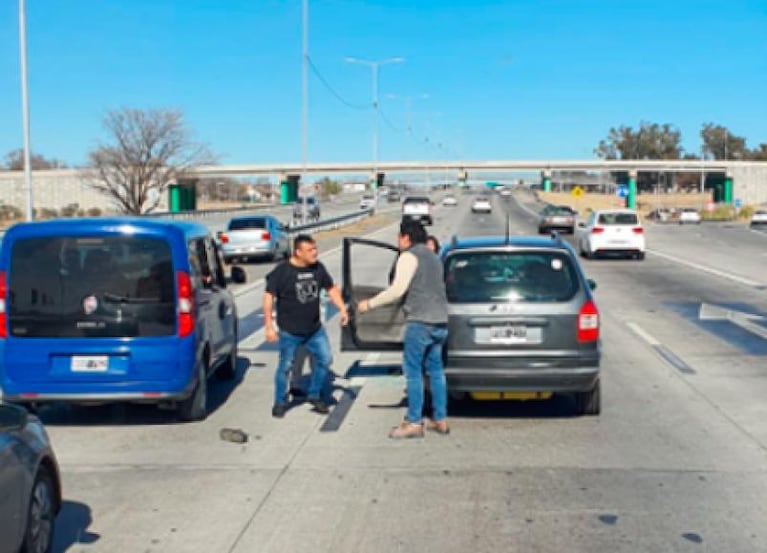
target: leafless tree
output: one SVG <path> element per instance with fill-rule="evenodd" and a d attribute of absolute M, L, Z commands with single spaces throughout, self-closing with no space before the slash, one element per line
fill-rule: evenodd
<path fill-rule="evenodd" d="M 121 211 L 128 214 L 149 213 L 158 207 L 168 186 L 183 176 L 192 167 L 216 162 L 214 157 L 206 145 L 194 142 L 190 131 L 185 124 L 182 113 L 178 110 L 156 109 L 145 110 L 124 108 L 110 111 L 104 117 L 103 126 L 109 139 L 90 152 L 88 175 L 92 187 L 110 197 Z"/>

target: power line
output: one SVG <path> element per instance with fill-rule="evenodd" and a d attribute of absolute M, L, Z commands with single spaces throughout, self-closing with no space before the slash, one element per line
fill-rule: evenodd
<path fill-rule="evenodd" d="M 331 94 L 339 101 L 346 106 L 352 109 L 363 110 L 371 109 L 369 105 L 362 105 L 351 103 L 344 98 L 333 88 L 321 73 L 312 60 L 311 57 L 307 56 L 309 66 L 314 74 Z"/>
<path fill-rule="evenodd" d="M 405 132 L 405 129 L 400 129 L 395 126 L 384 112 L 379 108 L 379 114 L 384 121 L 390 129 L 396 133 L 400 133 Z"/>

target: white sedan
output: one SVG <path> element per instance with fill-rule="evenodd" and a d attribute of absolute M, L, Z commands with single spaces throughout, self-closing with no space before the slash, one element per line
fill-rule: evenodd
<path fill-rule="evenodd" d="M 679 221 L 678 221 L 680 225 L 689 223 L 700 224 L 701 222 L 701 216 L 698 210 L 691 208 L 683 208 L 679 216 Z"/>
<path fill-rule="evenodd" d="M 753 214 L 750 221 L 750 225 L 753 227 L 762 225 L 767 226 L 767 210 L 756 210 Z"/>
<path fill-rule="evenodd" d="M 643 227 L 636 211 L 625 209 L 613 209 L 596 211 L 592 213 L 587 222 L 578 224 L 578 230 L 577 245 L 582 255 L 590 259 L 603 254 L 614 254 L 632 257 L 639 260 L 644 259 L 646 246 Z"/>
<path fill-rule="evenodd" d="M 444 198 L 443 197 L 442 204 L 444 206 L 457 206 L 457 201 L 456 197 L 452 195 L 449 195 Z"/>
<path fill-rule="evenodd" d="M 484 197 L 477 197 L 473 202 L 471 208 L 472 213 L 492 213 L 492 208 L 491 203 L 489 199 Z"/>

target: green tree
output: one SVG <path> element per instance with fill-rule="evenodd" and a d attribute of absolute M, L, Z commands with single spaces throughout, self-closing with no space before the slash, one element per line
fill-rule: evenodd
<path fill-rule="evenodd" d="M 327 177 L 325 177 L 317 183 L 319 185 L 322 196 L 329 196 L 338 194 L 341 192 L 342 188 L 341 184 L 337 181 L 331 179 Z"/>
<path fill-rule="evenodd" d="M 746 138 L 735 135 L 722 125 L 717 125 L 713 123 L 705 123 L 701 129 L 700 134 L 705 154 L 707 158 L 711 158 L 717 160 L 723 160 L 727 159 L 732 160 L 747 159 L 751 156 L 746 144 Z"/>
<path fill-rule="evenodd" d="M 625 126 L 611 128 L 606 138 L 602 140 L 594 151 L 597 156 L 603 159 L 679 159 L 683 150 L 681 146 L 681 131 L 669 124 L 662 125 L 655 123 L 641 122 L 639 128 L 635 130 L 631 127 Z"/>

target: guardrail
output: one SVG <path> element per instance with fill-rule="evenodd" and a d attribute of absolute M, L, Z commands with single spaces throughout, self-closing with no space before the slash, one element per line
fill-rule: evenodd
<path fill-rule="evenodd" d="M 352 224 L 365 218 L 371 216 L 375 213 L 375 209 L 371 208 L 370 209 L 360 210 L 331 218 L 301 225 L 291 226 L 288 227 L 288 233 L 291 237 L 302 233 L 323 231 L 324 230 L 333 230 L 349 224 Z"/>
<path fill-rule="evenodd" d="M 261 203 L 256 203 L 244 207 L 220 209 L 200 210 L 190 210 L 175 212 L 159 212 L 142 214 L 143 217 L 153 217 L 171 219 L 180 219 L 182 220 L 204 218 L 215 215 L 223 215 L 231 213 L 239 213 L 251 211 L 257 211 L 281 206 L 281 204 Z"/>

